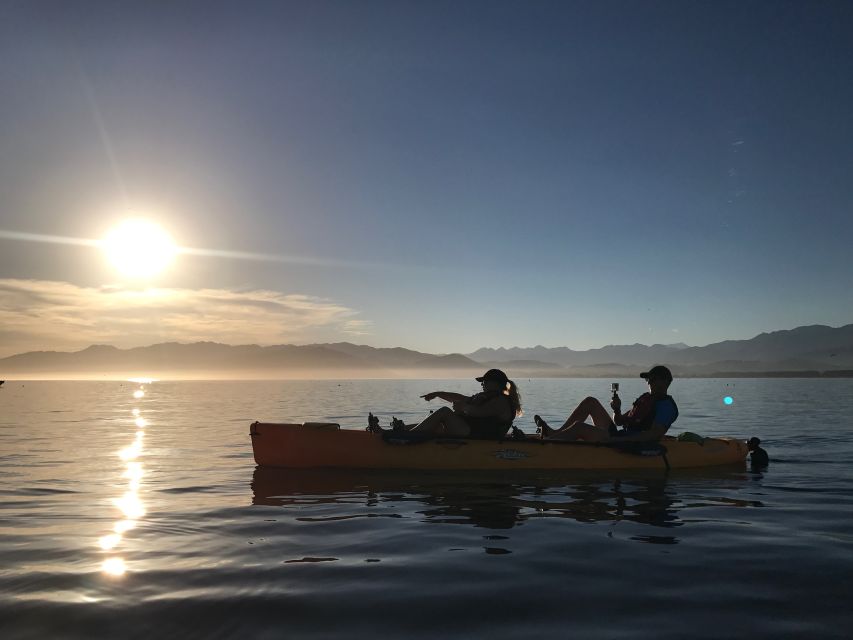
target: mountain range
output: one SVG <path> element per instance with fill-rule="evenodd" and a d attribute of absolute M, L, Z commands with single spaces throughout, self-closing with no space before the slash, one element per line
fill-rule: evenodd
<path fill-rule="evenodd" d="M 38 351 L 24 353 L 0 359 L 0 377 L 89 377 L 143 375 L 158 377 L 210 378 L 235 377 L 281 378 L 294 377 L 422 377 L 470 375 L 491 367 L 501 367 L 512 377 L 632 377 L 653 364 L 664 363 L 678 376 L 853 375 L 853 324 L 836 328 L 818 325 L 761 334 L 747 340 L 729 340 L 697 348 L 683 344 L 615 345 L 580 351 L 565 347 L 483 348 L 469 354 L 436 355 L 403 348 L 379 348 L 345 342 L 303 345 L 231 345 L 209 342 L 185 344 L 171 342 L 127 349 L 96 344 L 77 352 Z"/>

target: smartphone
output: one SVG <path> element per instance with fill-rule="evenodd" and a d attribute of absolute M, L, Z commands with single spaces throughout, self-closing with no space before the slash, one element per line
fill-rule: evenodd
<path fill-rule="evenodd" d="M 611 391 L 613 395 L 617 394 L 619 390 L 619 383 L 611 383 Z"/>

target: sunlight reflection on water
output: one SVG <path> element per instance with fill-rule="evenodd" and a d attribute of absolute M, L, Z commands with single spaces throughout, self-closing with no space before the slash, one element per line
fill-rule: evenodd
<path fill-rule="evenodd" d="M 157 382 L 143 385 L 144 397 L 132 398 L 140 383 L 72 382 L 29 383 L 4 388 L 0 439 L 0 575 L 2 638 L 91 638 L 97 625 L 102 637 L 273 637 L 285 627 L 299 637 L 376 638 L 376 616 L 365 616 L 365 601 L 384 612 L 378 631 L 389 637 L 504 638 L 573 635 L 592 638 L 635 637 L 638 617 L 652 625 L 659 640 L 724 637 L 752 622 L 802 637 L 827 637 L 827 629 L 848 629 L 844 601 L 851 565 L 850 529 L 853 392 L 848 381 L 751 381 L 679 380 L 677 397 L 683 414 L 676 427 L 706 435 L 760 435 L 773 459 L 769 470 L 756 474 L 745 468 L 657 473 L 476 474 L 315 471 L 297 472 L 255 468 L 246 426 L 255 418 L 334 421 L 360 429 L 368 410 L 417 419 L 430 407 L 418 396 L 436 387 L 464 393 L 470 381 Z M 609 381 L 530 380 L 523 387 L 528 412 L 519 425 L 531 432 L 531 413 L 562 417 L 576 398 L 607 392 Z M 621 381 L 629 397 L 640 392 L 642 381 Z M 335 630 L 326 629 L 331 595 L 335 603 Z M 737 384 L 737 399 L 730 407 L 720 402 Z M 454 631 L 435 627 L 438 620 L 454 620 Z M 530 610 L 536 610 L 536 629 L 529 628 Z M 513 606 L 496 607 L 510 593 Z M 567 598 L 585 605 L 566 610 Z M 802 424 L 822 425 L 803 433 Z"/>
<path fill-rule="evenodd" d="M 122 477 L 127 479 L 127 490 L 121 497 L 113 499 L 113 503 L 121 512 L 124 517 L 113 525 L 113 533 L 98 538 L 98 546 L 105 552 L 111 552 L 122 543 L 124 534 L 136 527 L 136 522 L 146 514 L 145 506 L 139 495 L 144 470 L 141 462 L 135 460 L 143 454 L 143 441 L 148 423 L 141 415 L 140 407 L 133 407 L 130 412 L 134 417 L 134 424 L 137 428 L 134 440 L 130 445 L 119 450 L 117 454 L 127 465 Z M 117 556 L 110 556 L 101 563 L 101 570 L 104 574 L 115 577 L 122 576 L 128 571 L 124 558 Z M 144 387 L 140 386 L 133 394 L 134 399 L 142 399 L 145 395 Z M 142 385 L 151 383 L 151 379 L 132 379 Z"/>

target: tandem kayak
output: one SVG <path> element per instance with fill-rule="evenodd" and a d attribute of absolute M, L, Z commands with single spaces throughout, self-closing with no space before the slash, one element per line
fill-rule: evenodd
<path fill-rule="evenodd" d="M 279 424 L 255 422 L 249 427 L 255 461 L 260 467 L 305 468 L 448 470 L 493 470 L 516 469 L 544 470 L 693 468 L 740 463 L 745 461 L 748 451 L 745 441 L 732 438 L 706 438 L 700 443 L 665 437 L 658 443 L 601 443 L 569 442 L 536 438 L 495 440 L 483 440 L 420 436 L 406 432 L 378 434 L 362 431 L 341 429 L 332 423 Z"/>

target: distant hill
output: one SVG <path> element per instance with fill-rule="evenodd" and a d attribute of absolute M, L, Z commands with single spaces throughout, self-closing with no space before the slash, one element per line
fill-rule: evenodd
<path fill-rule="evenodd" d="M 853 328 L 852 324 L 837 328 L 819 325 L 761 334 L 749 340 L 725 341 L 701 347 L 690 347 L 681 343 L 672 345 L 612 345 L 578 352 L 567 347 L 484 348 L 467 355 L 459 354 L 437 355 L 401 348 L 378 348 L 344 342 L 306 345 L 229 345 L 211 342 L 181 343 L 164 343 L 128 349 L 105 345 L 93 345 L 77 352 L 38 351 L 20 354 L 0 359 L 0 378 L 54 376 L 82 377 L 147 375 L 158 377 L 416 377 L 471 375 L 492 367 L 504 368 L 511 377 L 632 377 L 655 363 L 668 364 L 676 376 L 754 375 L 848 375 L 853 368 Z"/>
<path fill-rule="evenodd" d="M 526 348 L 515 347 L 507 349 L 483 348 L 467 355 L 474 360 L 487 362 L 536 361 L 558 365 L 567 368 L 590 366 L 608 363 L 619 363 L 623 365 L 632 365 L 645 366 L 650 362 L 669 362 L 675 354 L 685 349 L 686 345 L 635 345 L 609 345 L 601 348 L 582 351 L 573 350 L 567 347 L 548 348 L 540 345 Z"/>
<path fill-rule="evenodd" d="M 481 365 L 460 354 L 439 356 L 405 349 L 380 349 L 346 343 L 307 345 L 275 345 L 271 346 L 245 345 L 235 346 L 210 342 L 187 343 L 162 343 L 144 347 L 121 349 L 106 345 L 93 345 L 78 352 L 31 352 L 0 359 L 0 371 L 5 376 L 50 374 L 93 375 L 106 374 L 129 375 L 140 372 L 161 377 L 173 374 L 183 377 L 205 377 L 231 373 L 243 376 L 274 377 L 289 377 L 309 375 L 328 377 L 338 375 L 369 377 L 428 374 L 433 371 L 480 370 Z"/>
<path fill-rule="evenodd" d="M 500 365 L 525 360 L 557 364 L 567 373 L 582 376 L 593 375 L 595 371 L 608 376 L 629 370 L 637 372 L 655 363 L 666 363 L 676 375 L 691 375 L 708 376 L 720 372 L 757 373 L 803 371 L 837 371 L 853 368 L 853 324 L 836 328 L 820 325 L 808 326 L 762 334 L 747 340 L 731 340 L 700 347 L 690 347 L 681 343 L 673 345 L 610 345 L 597 349 L 577 351 L 564 347 L 547 348 L 542 346 L 489 349 L 484 348 L 467 355 L 474 360 L 486 361 Z"/>
<path fill-rule="evenodd" d="M 461 354 L 435 355 L 420 352 L 399 347 L 393 348 L 379 348 L 363 345 L 357 345 L 345 342 L 339 343 L 313 345 L 356 358 L 365 363 L 371 363 L 371 366 L 389 368 L 451 368 L 480 368 L 480 364 Z"/>

